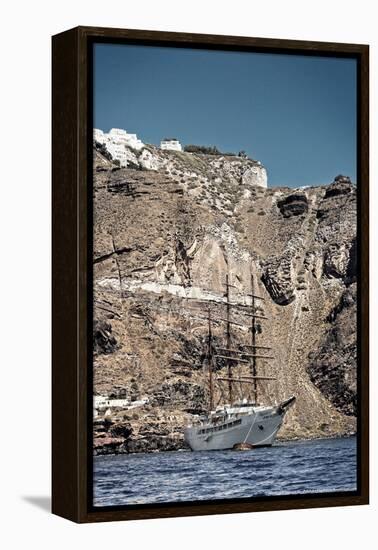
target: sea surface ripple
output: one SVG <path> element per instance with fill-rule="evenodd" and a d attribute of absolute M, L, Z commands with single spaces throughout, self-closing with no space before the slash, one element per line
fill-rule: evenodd
<path fill-rule="evenodd" d="M 94 458 L 94 506 L 105 506 L 241 498 L 280 495 L 292 495 L 309 493 L 355 491 L 357 483 L 356 456 L 357 442 L 355 437 L 346 438 L 276 443 L 273 447 L 241 452 L 229 451 L 195 452 L 167 452 L 161 453 L 99 456 Z"/>

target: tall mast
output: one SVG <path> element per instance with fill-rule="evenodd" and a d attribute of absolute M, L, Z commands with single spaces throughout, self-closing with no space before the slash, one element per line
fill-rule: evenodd
<path fill-rule="evenodd" d="M 252 361 L 252 376 L 254 377 L 253 382 L 253 390 L 255 403 L 257 406 L 257 380 L 256 375 L 257 377 L 256 358 L 256 328 L 255 305 L 254 282 L 254 276 L 251 270 L 251 340 L 252 356 L 253 354 Z"/>
<path fill-rule="evenodd" d="M 212 338 L 211 315 L 211 310 L 209 306 L 208 313 L 208 357 L 209 379 L 209 385 L 210 397 L 209 408 L 211 412 L 214 408 L 214 397 L 213 378 L 213 374 L 212 369 L 213 365 L 212 348 Z"/>
<path fill-rule="evenodd" d="M 274 380 L 274 377 L 257 375 L 257 359 L 264 361 L 274 358 L 266 354 L 264 350 L 270 350 L 270 346 L 258 345 L 256 341 L 259 328 L 257 320 L 262 319 L 269 319 L 265 315 L 256 313 L 256 300 L 264 300 L 263 296 L 255 295 L 255 283 L 252 268 L 250 278 L 251 294 L 245 294 L 251 297 L 251 304 L 244 304 L 248 312 L 244 311 L 241 315 L 251 317 L 251 324 L 246 325 L 235 321 L 231 318 L 232 307 L 240 307 L 240 304 L 232 302 L 230 298 L 230 288 L 235 286 L 231 284 L 229 274 L 226 274 L 226 290 L 224 295 L 225 301 L 220 302 L 226 305 L 226 319 L 218 316 L 212 317 L 210 306 L 208 308 L 208 346 L 209 384 L 210 395 L 209 404 L 210 410 L 214 410 L 214 387 L 217 381 L 227 382 L 228 400 L 229 405 L 233 405 L 235 392 L 233 384 L 249 384 L 253 387 L 248 393 L 248 399 L 252 392 L 254 396 L 254 403 L 258 405 L 258 382 Z M 212 341 L 212 322 L 226 322 L 226 347 L 220 347 L 218 352 L 214 347 Z M 244 328 L 249 328 L 251 335 L 251 343 L 232 347 L 231 330 L 232 324 Z M 250 375 L 233 376 L 233 368 L 236 364 L 244 364 L 249 366 Z M 227 376 L 217 376 L 215 372 L 216 358 L 223 359 L 227 372 Z M 222 383 L 219 387 L 223 398 Z M 250 348 L 247 352 L 244 348 Z"/>
<path fill-rule="evenodd" d="M 227 348 L 231 348 L 231 332 L 230 325 L 231 327 L 230 318 L 230 291 L 229 276 L 230 275 L 226 274 L 226 301 L 227 313 L 226 317 L 227 325 Z M 233 401 L 232 380 L 232 372 L 231 361 L 227 360 L 228 372 L 228 386 L 229 402 L 231 406 Z"/>

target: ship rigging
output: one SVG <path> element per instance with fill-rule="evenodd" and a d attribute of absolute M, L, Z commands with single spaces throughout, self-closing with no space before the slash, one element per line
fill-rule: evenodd
<path fill-rule="evenodd" d="M 257 342 L 257 335 L 263 332 L 262 323 L 268 319 L 260 303 L 264 301 L 263 297 L 255 293 L 254 273 L 250 272 L 250 293 L 246 295 L 251 305 L 241 304 L 231 299 L 231 288 L 238 288 L 230 283 L 229 276 L 226 275 L 224 301 L 220 304 L 226 307 L 225 317 L 213 316 L 209 302 L 207 320 L 208 328 L 206 362 L 209 393 L 208 413 L 195 419 L 184 431 L 185 438 L 192 450 L 212 450 L 229 449 L 239 445 L 250 448 L 255 446 L 272 445 L 286 413 L 295 400 L 294 395 L 278 405 L 260 405 L 259 383 L 277 380 L 274 376 L 258 373 L 258 362 L 266 362 L 275 358 L 270 354 L 272 347 Z M 249 343 L 236 343 L 232 335 L 232 326 L 247 330 L 250 334 Z M 225 345 L 216 345 L 219 338 L 214 335 L 213 325 L 225 322 Z M 233 308 L 238 308 L 239 320 L 235 320 L 232 314 Z M 240 322 L 240 317 L 250 319 L 249 326 Z"/>

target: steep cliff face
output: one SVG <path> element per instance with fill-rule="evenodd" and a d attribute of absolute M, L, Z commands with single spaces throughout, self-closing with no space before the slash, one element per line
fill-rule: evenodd
<path fill-rule="evenodd" d="M 338 176 L 331 185 L 296 190 L 285 188 L 266 189 L 266 170 L 255 161 L 234 157 L 214 157 L 146 148 L 135 160 L 135 167 L 119 170 L 99 153 L 95 153 L 94 182 L 94 271 L 95 326 L 94 389 L 97 394 L 136 399 L 147 396 L 149 404 L 131 411 L 113 411 L 110 417 L 95 419 L 95 446 L 98 452 L 129 452 L 145 450 L 182 448 L 183 444 L 182 429 L 191 414 L 203 411 L 208 403 L 202 368 L 205 350 L 207 301 L 211 300 L 214 312 L 222 313 L 225 277 L 228 272 L 234 285 L 232 299 L 242 303 L 249 292 L 251 266 L 257 278 L 267 317 L 259 342 L 273 346 L 274 361 L 260 367 L 262 373 L 276 376 L 277 380 L 260 386 L 261 402 L 275 402 L 296 394 L 297 402 L 288 414 L 279 436 L 287 438 L 333 436 L 355 431 L 356 372 L 355 298 L 356 284 L 356 189 L 346 177 Z M 246 341 L 247 335 L 241 329 L 232 335 L 234 343 Z M 221 324 L 214 324 L 214 336 L 221 344 L 223 336 Z"/>

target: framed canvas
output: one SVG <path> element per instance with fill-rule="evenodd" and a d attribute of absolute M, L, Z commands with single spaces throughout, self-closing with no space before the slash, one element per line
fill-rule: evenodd
<path fill-rule="evenodd" d="M 368 46 L 364 45 L 80 27 L 53 36 L 53 252 L 52 491 L 53 513 L 78 522 L 85 522 L 367 504 L 369 479 L 368 444 L 368 135 Z"/>

